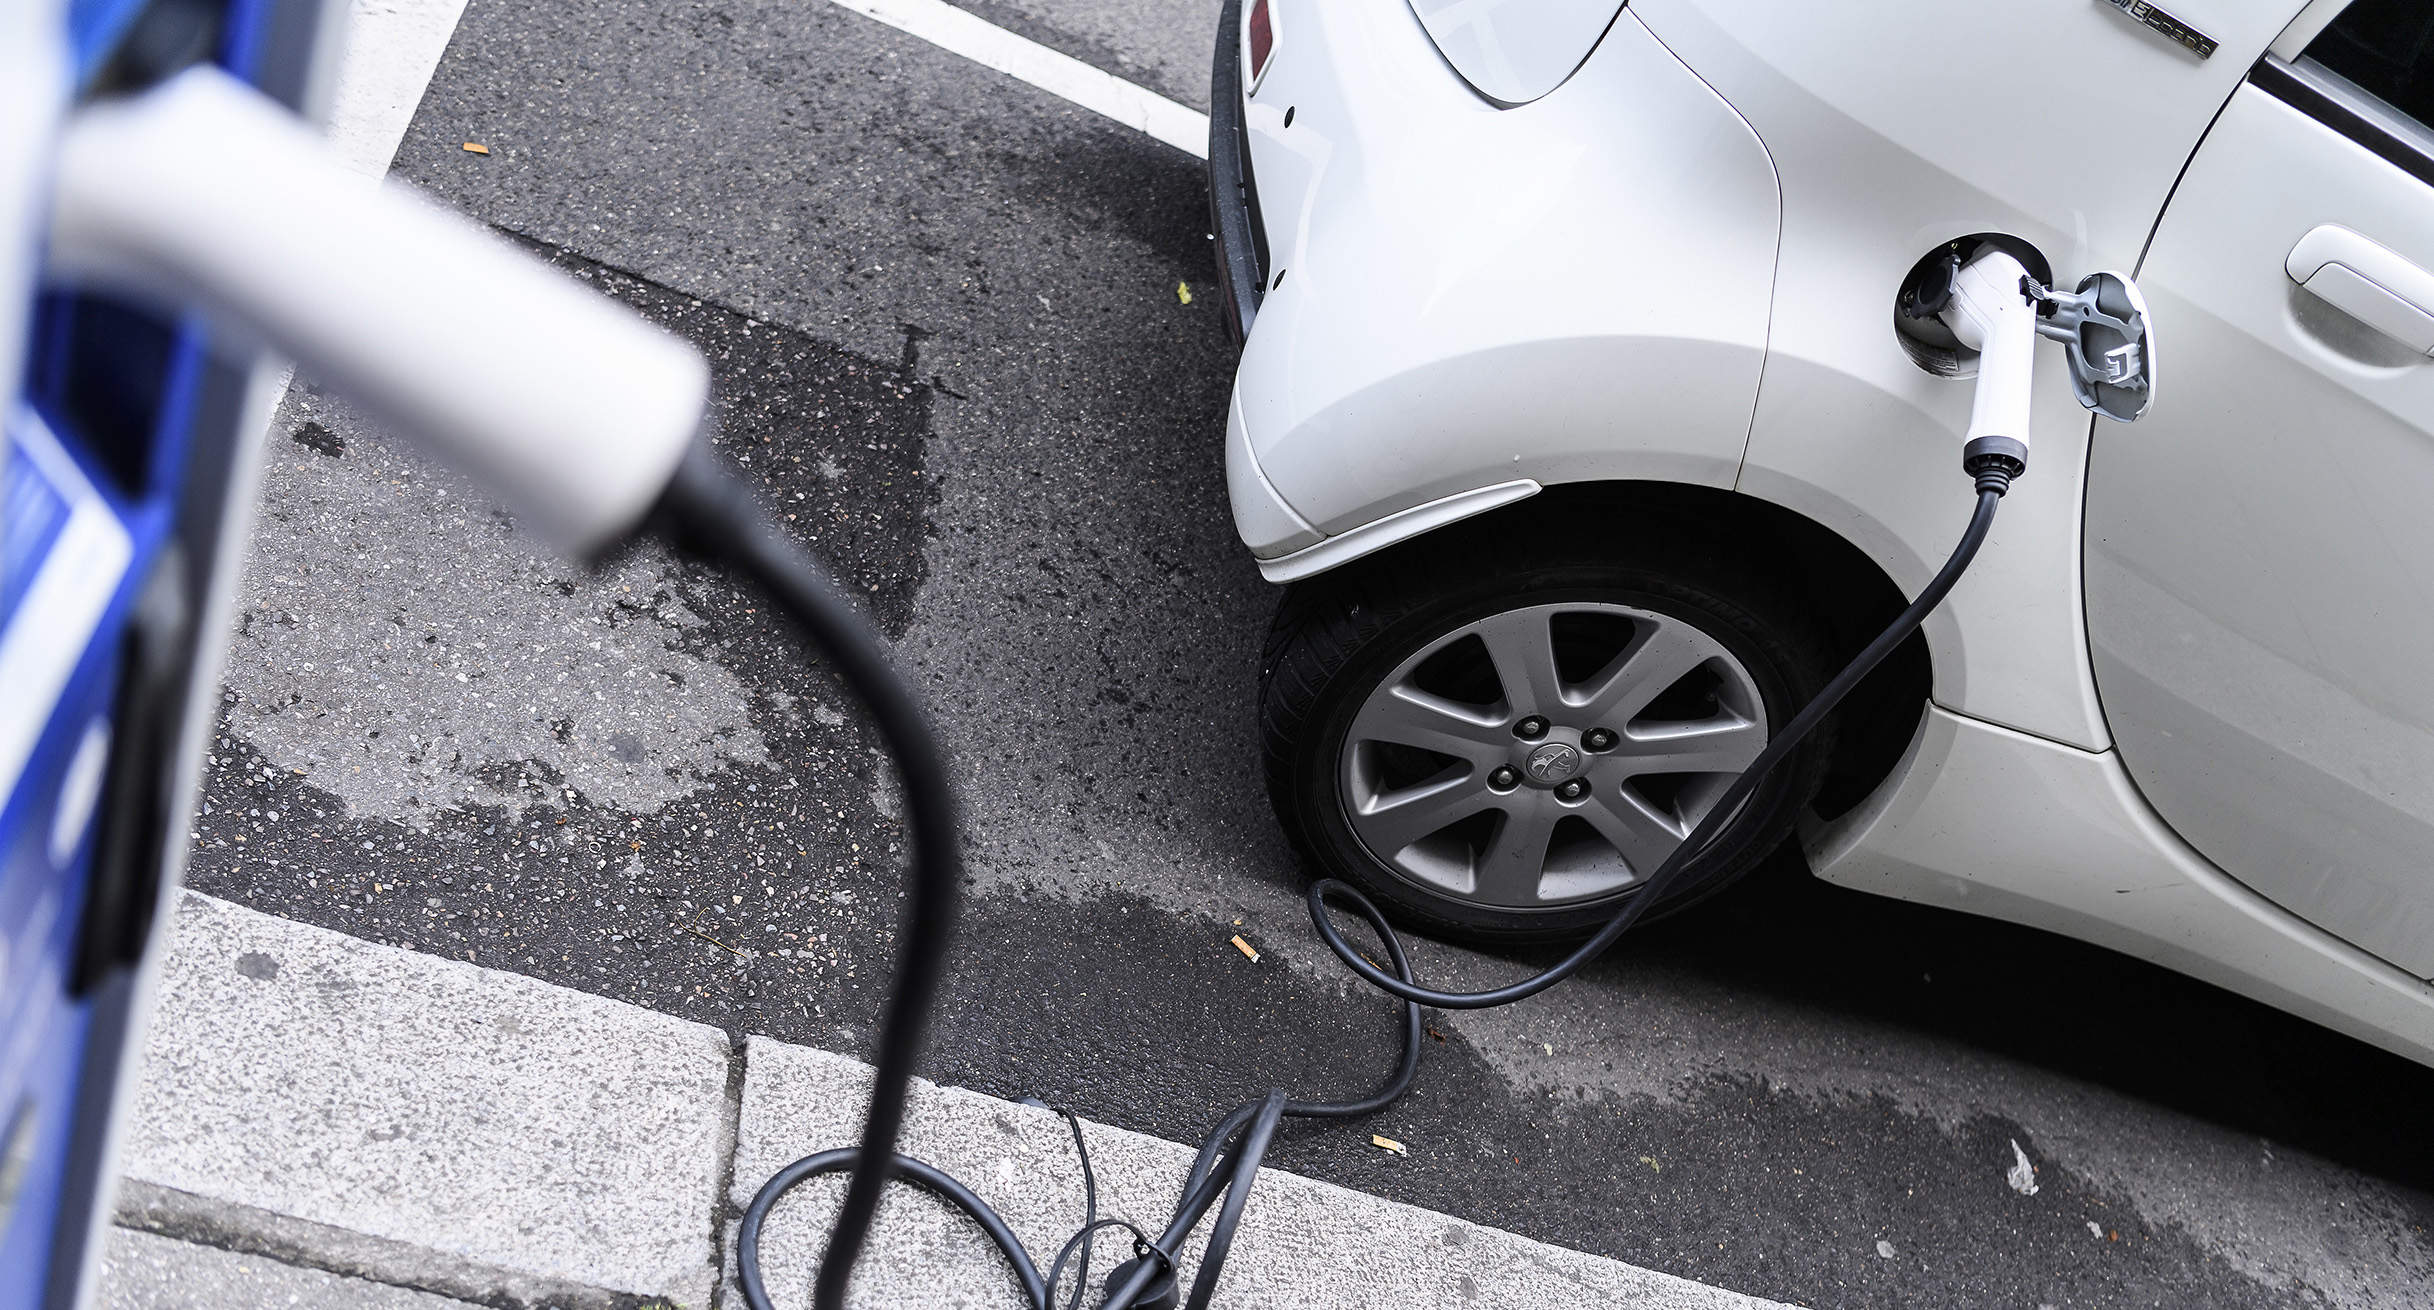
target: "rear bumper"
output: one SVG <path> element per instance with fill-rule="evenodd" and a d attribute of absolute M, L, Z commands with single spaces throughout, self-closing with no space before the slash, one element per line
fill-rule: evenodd
<path fill-rule="evenodd" d="M 1220 294 L 1229 334 L 1238 346 L 1247 338 L 1262 298 L 1267 258 L 1244 122 L 1242 86 L 1241 0 L 1226 0 L 1218 22 L 1211 81 L 1210 137 L 1207 164 L 1212 226 L 1220 268 Z"/>

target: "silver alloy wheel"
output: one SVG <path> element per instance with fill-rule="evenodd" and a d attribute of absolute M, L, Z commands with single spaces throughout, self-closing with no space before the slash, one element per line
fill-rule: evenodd
<path fill-rule="evenodd" d="M 1749 671 L 1716 638 L 1675 616 L 1613 603 L 1537 605 L 1498 613 L 1449 632 L 1408 658 L 1367 695 L 1350 725 L 1339 760 L 1339 783 L 1349 826 L 1373 855 L 1405 877 L 1441 895 L 1500 909 L 1547 909 L 1612 895 L 1648 877 L 1762 749 L 1769 733 L 1763 699 Z"/>

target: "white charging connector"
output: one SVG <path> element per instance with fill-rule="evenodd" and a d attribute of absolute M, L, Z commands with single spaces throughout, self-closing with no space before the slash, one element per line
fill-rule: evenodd
<path fill-rule="evenodd" d="M 199 66 L 138 97 L 90 104 L 72 117 L 57 151 L 49 258 L 53 277 L 196 311 L 286 356 L 480 484 L 558 550 L 585 559 L 625 537 L 651 509 L 704 420 L 709 370 L 694 348 L 483 230 L 392 183 L 373 188 L 335 163 L 319 136 L 281 107 L 217 70 Z"/>
<path fill-rule="evenodd" d="M 1983 459 L 2007 458 L 2017 466 L 2009 472 L 2014 478 L 2025 468 L 2030 444 L 2031 388 L 2038 323 L 2037 307 L 2023 288 L 2029 273 L 2017 257 L 1989 246 L 1960 268 L 1939 316 L 1961 344 L 1980 353 L 1971 417 L 1964 444 L 1964 466 Z"/>

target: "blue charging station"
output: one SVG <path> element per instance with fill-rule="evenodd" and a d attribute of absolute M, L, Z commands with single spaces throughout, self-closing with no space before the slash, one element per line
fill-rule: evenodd
<path fill-rule="evenodd" d="M 7 445 L 0 452 L 0 865 L 0 1309 L 68 1310 L 88 1297 L 114 1179 L 115 1129 L 132 1084 L 160 908 L 182 864 L 200 742 L 216 715 L 223 585 L 242 553 L 241 526 L 266 388 L 249 351 L 213 340 L 200 323 L 42 283 L 40 194 L 6 197 L 28 220 L 5 287 L 29 291 L 8 313 L 24 346 L 4 415 Z M 11 58 L 53 61 L 51 123 L 77 101 L 133 89 L 195 62 L 213 62 L 292 108 L 305 109 L 344 9 L 315 0 L 78 0 L 33 6 L 57 38 Z M 37 157 L 10 183 L 39 178 L 43 127 L 15 106 L 18 153 Z"/>

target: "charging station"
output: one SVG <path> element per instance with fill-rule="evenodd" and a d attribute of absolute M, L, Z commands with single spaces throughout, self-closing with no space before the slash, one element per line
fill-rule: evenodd
<path fill-rule="evenodd" d="M 181 868 L 201 738 L 213 723 L 226 603 L 253 485 L 253 452 L 277 378 L 258 370 L 255 351 L 196 316 L 51 283 L 42 275 L 58 128 L 76 102 L 143 85 L 172 68 L 205 61 L 291 111 L 309 112 L 342 9 L 316 0 L 81 0 L 11 6 L 0 41 L 0 237 L 0 379 L 8 391 L 0 516 L 0 852 L 0 1305 L 69 1307 L 87 1292 L 107 1216 L 116 1115 L 133 1088 L 125 1075 L 139 1049 L 158 908 Z"/>

